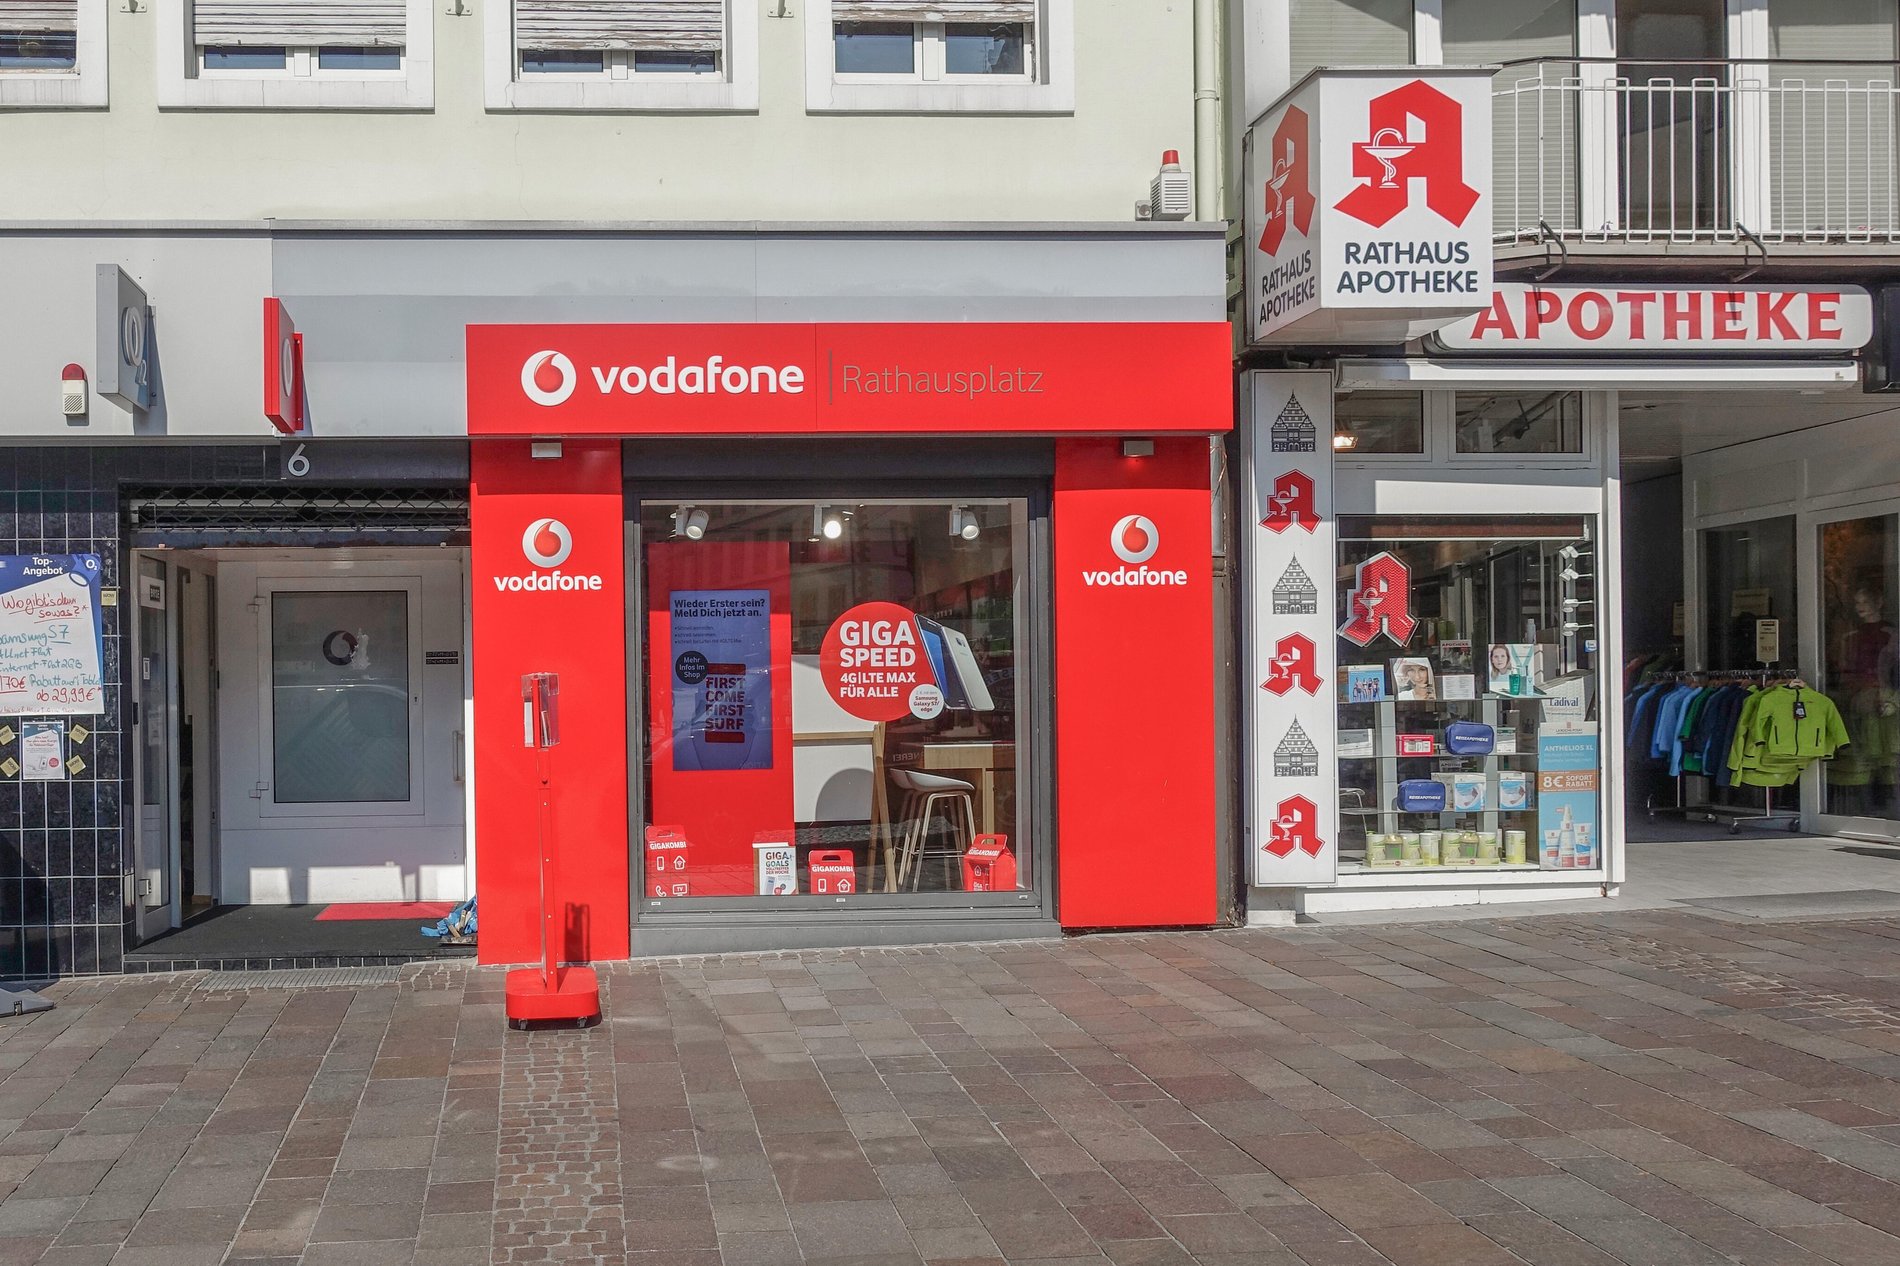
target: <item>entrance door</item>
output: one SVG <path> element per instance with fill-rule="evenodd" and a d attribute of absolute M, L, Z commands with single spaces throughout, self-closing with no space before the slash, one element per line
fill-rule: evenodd
<path fill-rule="evenodd" d="M 330 563 L 295 557 L 273 562 L 228 561 L 220 567 L 221 856 L 219 901 L 224 904 L 462 899 L 468 886 L 462 786 L 463 700 L 460 561 L 431 552 L 429 560 L 368 559 Z"/>
<path fill-rule="evenodd" d="M 173 770 L 171 760 L 173 650 L 170 621 L 172 598 L 168 564 L 154 558 L 138 557 L 136 675 L 138 736 L 135 745 L 139 794 L 135 828 L 135 894 L 136 930 L 142 940 L 174 926 L 173 898 L 175 889 Z"/>
<path fill-rule="evenodd" d="M 1851 741 L 1819 769 L 1821 826 L 1825 830 L 1900 839 L 1900 632 L 1900 518 L 1889 505 L 1882 514 L 1865 509 L 1817 524 L 1820 650 L 1818 686 L 1838 707 Z"/>

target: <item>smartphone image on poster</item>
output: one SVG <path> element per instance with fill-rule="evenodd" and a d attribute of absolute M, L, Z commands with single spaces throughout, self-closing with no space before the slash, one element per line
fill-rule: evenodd
<path fill-rule="evenodd" d="M 921 636 L 943 690 L 947 706 L 982 711 L 994 710 L 995 705 L 973 651 L 965 634 L 919 614 L 917 621 Z"/>

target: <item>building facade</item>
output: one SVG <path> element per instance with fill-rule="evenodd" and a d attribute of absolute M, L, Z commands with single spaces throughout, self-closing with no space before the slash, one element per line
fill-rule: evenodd
<path fill-rule="evenodd" d="M 1664 848 L 1684 817 L 1747 831 L 1799 829 L 1893 842 L 1896 532 L 1889 289 L 1900 261 L 1893 88 L 1900 10 L 1883 3 L 1649 4 L 1638 0 L 1305 0 L 1231 7 L 1236 217 L 1236 321 L 1246 340 L 1234 448 L 1249 686 L 1247 841 L 1250 918 L 1268 922 L 1333 910 L 1530 901 L 1617 892 L 1634 848 Z M 1284 758 L 1300 737 L 1320 748 L 1316 763 Z"/>
<path fill-rule="evenodd" d="M 0 772 L 0 972 L 28 975 L 234 963 L 275 966 L 413 955 L 371 935 L 391 906 L 416 919 L 478 893 L 483 961 L 529 961 L 549 935 L 571 961 L 649 952 L 1046 934 L 1082 927 L 1210 925 L 1234 913 L 1217 786 L 1213 437 L 1233 426 L 1217 97 L 1216 6 L 1021 0 L 960 4 L 692 2 L 603 6 L 374 4 L 297 16 L 215 5 L 0 4 L 0 109 L 16 179 L 0 197 L 0 257 L 19 297 L 0 310 L 1 646 Z M 523 744 L 524 679 L 554 674 L 554 747 Z"/>

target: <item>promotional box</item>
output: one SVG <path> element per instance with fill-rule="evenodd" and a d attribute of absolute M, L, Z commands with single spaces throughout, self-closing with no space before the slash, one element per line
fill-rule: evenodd
<path fill-rule="evenodd" d="M 754 841 L 757 890 L 758 895 L 796 895 L 798 891 L 795 847 L 790 843 L 785 841 Z"/>
<path fill-rule="evenodd" d="M 687 856 L 688 842 L 683 832 L 674 827 L 650 826 L 646 832 L 647 868 L 646 892 L 649 897 L 684 897 L 690 895 L 690 886 Z"/>
<path fill-rule="evenodd" d="M 1017 889 L 1017 864 L 1006 837 L 999 834 L 977 835 L 962 857 L 964 891 L 971 892 L 1010 891 Z"/>
<path fill-rule="evenodd" d="M 814 850 L 808 856 L 807 866 L 811 894 L 848 895 L 856 892 L 856 869 L 854 853 L 847 849 Z"/>

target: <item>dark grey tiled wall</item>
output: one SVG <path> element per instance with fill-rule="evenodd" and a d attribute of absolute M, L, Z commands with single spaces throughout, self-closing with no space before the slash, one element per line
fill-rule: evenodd
<path fill-rule="evenodd" d="M 129 842 L 124 831 L 122 761 L 121 607 L 103 607 L 106 711 L 101 716 L 70 718 L 90 731 L 84 742 L 68 742 L 69 753 L 84 759 L 87 768 L 67 780 L 25 783 L 16 778 L 0 778 L 0 976 L 18 978 L 120 970 L 127 937 L 122 858 Z M 119 588 L 121 554 L 117 494 L 112 455 L 106 450 L 75 447 L 0 449 L 0 553 L 98 553 L 106 589 Z M 0 747 L 0 759 L 18 756 L 18 718 L 3 718 L 16 737 Z"/>

